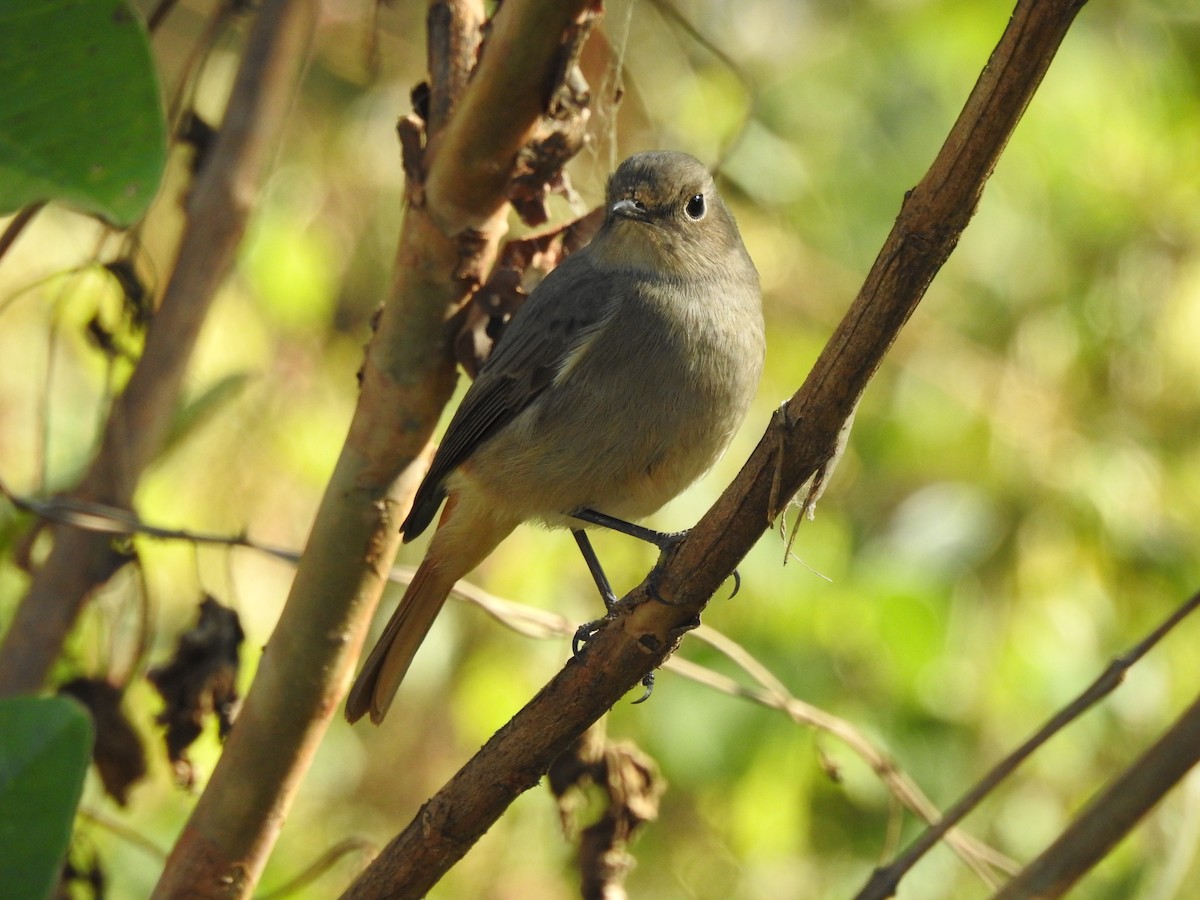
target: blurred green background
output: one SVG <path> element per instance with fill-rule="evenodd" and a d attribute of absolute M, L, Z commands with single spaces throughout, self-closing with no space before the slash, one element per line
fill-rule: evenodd
<path fill-rule="evenodd" d="M 778 533 L 766 534 L 741 568 L 742 593 L 713 603 L 704 621 L 744 645 L 798 697 L 850 721 L 892 757 L 943 808 L 1200 585 L 1200 12 L 1185 0 L 1134 0 L 1085 7 L 999 164 L 972 224 L 863 399 L 848 451 L 813 521 L 801 523 L 790 563 Z M 718 468 L 653 522 L 670 530 L 694 523 L 750 452 L 775 407 L 795 390 L 862 281 L 902 202 L 931 161 L 1012 12 L 999 0 L 681 1 L 677 10 L 736 64 L 736 70 L 652 3 L 617 0 L 587 54 L 595 141 L 570 168 L 582 211 L 598 202 L 610 166 L 631 151 L 682 148 L 716 164 L 764 283 L 769 342 L 767 373 L 747 424 Z M 188 382 L 193 398 L 226 380 L 237 389 L 148 475 L 137 498 L 140 514 L 160 525 L 235 534 L 300 549 L 349 422 L 369 316 L 385 292 L 403 206 L 395 126 L 424 70 L 424 5 L 399 1 L 379 9 L 374 56 L 368 3 L 328 0 L 301 100 L 240 258 L 205 330 Z M 649 704 L 617 706 L 607 727 L 654 756 L 670 786 L 660 816 L 636 842 L 630 896 L 664 898 L 843 898 L 919 827 L 854 752 L 771 711 L 664 673 Z M 453 602 L 433 631 L 383 728 L 334 723 L 303 787 L 261 886 L 270 891 L 347 837 L 381 843 L 563 664 L 568 642 L 523 639 L 474 608 Z M 99 244 L 96 225 L 54 207 L 43 212 L 0 267 L 0 472 L 15 491 L 41 494 L 69 485 L 91 454 L 107 398 L 129 371 L 87 342 L 84 325 L 94 316 L 131 342 L 115 286 L 88 264 Z M 1109 700 L 1047 746 L 968 821 L 968 830 L 1020 861 L 1037 854 L 1093 792 L 1151 742 L 1198 692 L 1200 622 L 1185 622 Z M 206 590 L 238 608 L 245 626 L 244 687 L 287 594 L 292 568 L 254 552 L 139 540 L 146 579 L 118 578 L 84 617 L 59 674 L 103 673 L 132 659 L 140 591 L 153 604 L 152 662 L 164 661 Z M 89 779 L 78 843 L 103 859 L 114 898 L 147 896 L 169 848 L 195 799 L 174 786 L 153 721 L 159 700 L 139 681 L 126 704 L 153 751 L 151 774 L 121 810 Z M 528 792 L 430 896 L 556 900 L 577 895 L 572 857 L 547 790 Z M 1200 778 L 1192 776 L 1081 885 L 1081 898 L 1187 897 L 1200 880 Z M 523 528 L 472 578 L 490 592 L 585 620 L 598 612 L 594 589 L 569 535 Z M 902 883 L 901 898 L 983 898 L 989 892 L 946 848 L 938 848 Z M 141 237 L 159 285 L 169 270 L 183 184 L 179 160 Z M 154 38 L 164 80 L 172 86 L 209 6 L 183 2 Z M 10 559 L 24 518 L 0 505 L 0 622 L 9 619 L 26 580 Z M 640 581 L 654 555 L 620 536 L 599 535 L 596 546 L 619 590 Z M 220 40 L 200 82 L 199 107 L 215 119 L 237 62 L 238 33 Z M 335 896 L 363 860 L 352 853 L 294 897 Z M 192 752 L 202 784 L 220 749 L 211 733 Z M 735 675 L 730 662 L 692 639 L 683 655 Z M 610 104 L 622 60 L 625 99 Z M 422 540 L 400 562 L 419 560 Z"/>

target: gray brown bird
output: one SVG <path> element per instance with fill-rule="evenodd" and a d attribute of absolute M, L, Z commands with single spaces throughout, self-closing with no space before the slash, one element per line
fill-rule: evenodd
<path fill-rule="evenodd" d="M 345 714 L 352 723 L 368 712 L 375 723 L 381 722 L 414 656 L 452 588 L 523 521 L 574 529 L 591 568 L 595 558 L 581 529 L 598 520 L 635 520 L 652 514 L 703 474 L 721 456 L 746 412 L 759 382 L 765 350 L 759 279 L 732 217 L 704 166 L 686 153 L 650 152 L 629 157 L 608 183 L 605 221 L 590 244 L 567 258 L 537 286 L 516 314 L 453 417 L 401 529 L 407 542 L 427 528 L 444 498 L 446 505 L 422 563 L 351 689 Z"/>

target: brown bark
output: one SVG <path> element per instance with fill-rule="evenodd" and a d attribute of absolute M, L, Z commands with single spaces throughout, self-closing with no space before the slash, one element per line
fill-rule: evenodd
<path fill-rule="evenodd" d="M 1091 801 L 1059 838 L 997 893 L 994 900 L 1024 900 L 1061 897 L 1077 883 L 1082 876 L 1104 858 L 1121 839 L 1176 785 L 1200 762 L 1200 702 L 1198 698 L 1169 730 L 1132 765 Z"/>
<path fill-rule="evenodd" d="M 506 0 L 493 23 L 493 35 L 506 35 L 505 52 L 489 46 L 470 80 L 461 67 L 470 64 L 483 13 L 480 2 L 433 2 L 430 15 L 438 18 L 433 57 L 449 82 L 432 87 L 433 116 L 449 115 L 443 134 L 431 134 L 423 160 L 412 156 L 421 149 L 409 120 L 406 168 L 413 178 L 427 172 L 427 184 L 475 184 L 447 215 L 438 192 L 409 183 L 410 206 L 402 226 L 393 282 L 363 364 L 360 396 L 345 444 L 324 495 L 289 596 L 222 757 L 168 861 L 154 896 L 249 897 L 279 832 L 296 789 L 332 717 L 338 710 L 399 544 L 398 523 L 426 466 L 425 449 L 455 382 L 450 321 L 485 276 L 505 227 L 507 173 L 514 168 L 517 150 L 533 134 L 562 63 L 563 42 L 587 4 L 523 0 Z M 462 219 L 471 230 L 451 233 L 437 223 Z M 481 106 L 476 93 L 521 100 Z M 465 152 L 457 142 L 491 141 Z M 466 87 L 460 99 L 445 96 L 455 85 Z M 487 119 L 461 123 L 466 114 Z M 494 175 L 480 180 L 478 169 Z"/>

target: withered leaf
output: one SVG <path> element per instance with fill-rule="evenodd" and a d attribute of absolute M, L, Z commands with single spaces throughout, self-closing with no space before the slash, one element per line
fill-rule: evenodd
<path fill-rule="evenodd" d="M 237 613 L 207 595 L 201 603 L 198 624 L 180 636 L 174 656 L 167 664 L 149 670 L 147 677 L 163 698 L 166 708 L 156 717 L 159 723 L 166 726 L 165 738 L 168 756 L 173 765 L 180 783 L 190 788 L 195 782 L 194 772 L 186 754 L 187 749 L 202 732 L 206 719 L 215 715 L 220 736 L 224 739 L 232 726 L 240 700 L 236 687 L 239 668 L 239 651 L 244 635 Z"/>
<path fill-rule="evenodd" d="M 123 690 L 103 679 L 80 677 L 59 686 L 59 693 L 74 698 L 87 708 L 93 719 L 95 730 L 93 759 L 105 790 L 121 807 L 127 804 L 129 789 L 146 775 L 147 767 L 145 752 L 141 739 L 121 708 Z"/>

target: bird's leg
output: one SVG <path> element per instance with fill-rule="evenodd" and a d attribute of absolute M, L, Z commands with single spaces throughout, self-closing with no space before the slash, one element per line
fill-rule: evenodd
<path fill-rule="evenodd" d="M 583 508 L 572 513 L 571 517 L 581 521 L 607 528 L 653 545 L 664 552 L 679 542 L 687 533 L 686 531 L 676 532 L 662 532 L 633 523 L 587 508 Z"/>
<path fill-rule="evenodd" d="M 658 548 L 661 554 L 675 546 L 687 533 L 686 531 L 676 532 L 662 532 L 640 525 L 588 508 L 583 508 L 571 514 L 573 518 L 618 532 L 653 545 Z M 669 605 L 658 592 L 654 575 L 658 569 L 657 563 L 652 573 L 648 587 L 650 596 L 659 602 Z"/>
<path fill-rule="evenodd" d="M 662 554 L 671 549 L 687 535 L 688 531 L 670 532 L 662 532 L 620 519 L 589 508 L 581 508 L 570 515 L 574 519 L 610 529 L 656 546 Z M 658 568 L 657 564 L 648 585 L 650 595 L 659 602 L 670 605 L 657 591 L 654 576 Z M 733 573 L 734 583 L 731 599 L 739 592 L 741 585 L 741 574 L 736 569 Z M 595 556 L 593 552 L 588 564 L 595 578 L 596 569 L 592 567 Z M 587 560 L 590 547 L 584 554 Z M 578 541 L 580 532 L 575 530 Z"/>
<path fill-rule="evenodd" d="M 617 599 L 586 533 L 581 529 L 572 529 L 572 533 L 578 545 L 602 598 L 606 608 L 606 616 L 613 612 Z M 572 651 L 574 656 L 579 656 L 583 646 L 599 629 L 604 619 L 600 619 L 580 626 L 574 634 L 572 642 Z"/>
<path fill-rule="evenodd" d="M 607 612 L 611 613 L 615 606 L 617 599 L 611 586 L 586 533 L 581 529 L 572 529 L 572 533 L 577 543 L 604 602 Z"/>
<path fill-rule="evenodd" d="M 586 533 L 581 529 L 572 529 L 572 533 L 577 543 L 604 602 L 606 609 L 606 617 L 612 614 L 617 599 Z M 584 644 L 594 636 L 601 626 L 604 619 L 582 624 L 574 634 L 572 642 L 573 655 L 578 656 Z M 646 692 L 634 703 L 640 703 L 648 699 L 652 692 L 655 678 L 653 671 L 645 675 L 641 680 Z"/>

